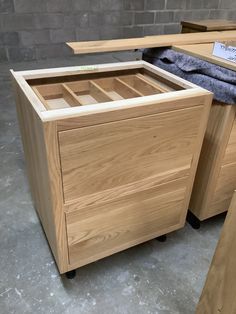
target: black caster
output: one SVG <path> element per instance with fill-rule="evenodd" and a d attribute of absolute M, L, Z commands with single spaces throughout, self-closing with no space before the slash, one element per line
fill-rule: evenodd
<path fill-rule="evenodd" d="M 68 279 L 72 279 L 76 277 L 76 270 L 72 270 L 65 273 L 65 274 L 67 278 Z"/>
<path fill-rule="evenodd" d="M 167 240 L 167 236 L 165 235 L 163 235 L 156 238 L 159 242 L 165 242 Z"/>
<path fill-rule="evenodd" d="M 201 222 L 194 214 L 189 211 L 188 210 L 187 218 L 187 222 L 191 225 L 193 229 L 199 229 L 201 224 Z"/>

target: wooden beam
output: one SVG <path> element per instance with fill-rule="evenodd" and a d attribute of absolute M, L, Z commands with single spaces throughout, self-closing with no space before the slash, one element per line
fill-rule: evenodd
<path fill-rule="evenodd" d="M 164 35 L 150 36 L 138 38 L 123 39 L 109 40 L 97 41 L 75 42 L 67 42 L 67 45 L 73 50 L 74 54 L 93 53 L 102 52 L 117 51 L 137 49 L 143 48 L 162 47 L 170 46 L 175 45 L 196 44 L 201 43 L 211 43 L 217 41 L 236 40 L 236 32 L 234 29 L 233 31 L 192 33 L 178 34 Z"/>

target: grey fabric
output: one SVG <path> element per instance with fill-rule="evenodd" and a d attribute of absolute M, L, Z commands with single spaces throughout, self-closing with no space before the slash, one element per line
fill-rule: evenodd
<path fill-rule="evenodd" d="M 236 72 L 210 63 L 194 57 L 190 56 L 186 54 L 177 52 L 169 48 L 156 48 L 154 49 L 145 49 L 143 52 L 143 59 L 161 68 L 179 76 L 180 77 L 198 85 L 214 93 L 214 98 L 219 101 L 224 102 L 228 104 L 236 104 Z"/>

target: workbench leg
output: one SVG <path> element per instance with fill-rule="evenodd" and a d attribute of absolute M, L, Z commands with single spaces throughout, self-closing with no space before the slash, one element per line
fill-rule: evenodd
<path fill-rule="evenodd" d="M 188 211 L 187 218 L 187 222 L 191 225 L 193 229 L 199 229 L 201 224 L 201 222 L 192 212 Z"/>
<path fill-rule="evenodd" d="M 72 270 L 65 273 L 65 274 L 68 279 L 72 279 L 75 278 L 76 274 L 76 270 Z"/>
<path fill-rule="evenodd" d="M 167 239 L 167 235 L 163 235 L 156 238 L 159 242 L 165 242 Z"/>

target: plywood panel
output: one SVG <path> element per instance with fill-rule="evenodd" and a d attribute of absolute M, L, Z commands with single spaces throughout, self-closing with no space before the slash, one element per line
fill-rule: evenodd
<path fill-rule="evenodd" d="M 228 144 L 226 148 L 225 154 L 223 162 L 223 165 L 230 163 L 236 163 L 236 121 L 235 119 L 233 125 L 229 140 Z"/>

